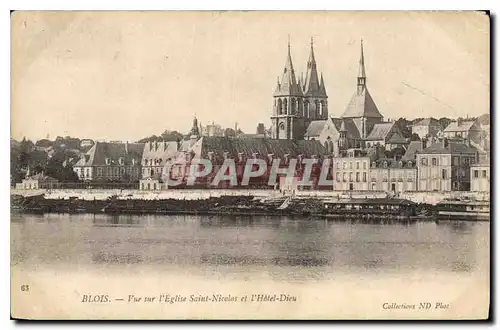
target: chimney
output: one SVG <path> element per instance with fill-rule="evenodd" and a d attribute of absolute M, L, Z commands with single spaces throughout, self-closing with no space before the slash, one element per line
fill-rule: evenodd
<path fill-rule="evenodd" d="M 427 147 L 427 141 L 428 143 L 427 139 L 423 138 L 421 141 L 422 147 L 422 149 L 426 149 Z"/>
<path fill-rule="evenodd" d="M 447 138 L 443 138 L 442 143 L 444 148 L 448 148 L 449 142 Z"/>

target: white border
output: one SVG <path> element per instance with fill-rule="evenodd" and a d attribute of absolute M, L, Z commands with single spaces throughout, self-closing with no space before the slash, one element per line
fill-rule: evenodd
<path fill-rule="evenodd" d="M 138 1 L 124 0 L 113 2 L 105 2 L 101 0 L 73 1 L 52 0 L 48 1 L 32 1 L 5 1 L 0 4 L 0 32 L 3 41 L 3 45 L 0 57 L 2 65 L 1 94 L 2 107 L 0 123 L 3 126 L 0 131 L 3 137 L 0 141 L 1 154 L 10 156 L 10 80 L 10 10 L 157 10 L 471 10 L 490 9 L 493 13 L 498 12 L 498 1 L 489 0 L 477 1 L 458 0 L 447 2 L 438 2 L 434 0 L 421 0 L 417 2 L 397 1 L 352 1 L 344 1 L 333 4 L 326 0 L 284 1 L 255 0 L 244 3 L 229 0 L 195 1 L 171 1 L 167 4 L 163 4 L 159 1 L 144 0 Z M 4 288 L 1 300 L 2 322 L 2 329 L 14 327 L 15 323 L 9 320 L 10 316 L 10 258 L 9 251 L 10 245 L 9 196 L 9 174 L 10 170 L 9 161 L 2 161 L 0 165 L 2 169 L 0 173 L 2 192 L 2 205 L 5 215 L 3 219 L 5 230 L 0 231 L 4 243 L 1 255 L 3 265 L 2 280 Z M 92 324 L 79 325 L 85 328 L 100 328 L 110 324 Z M 30 328 L 37 325 L 52 327 L 52 324 L 27 324 L 24 328 Z M 375 324 L 358 324 L 354 327 L 376 326 Z M 274 326 L 270 325 L 255 324 L 258 328 Z M 494 236 L 499 238 L 498 231 L 499 225 L 497 224 Z M 499 116 L 495 117 L 495 126 L 499 126 Z M 500 179 L 495 177 L 495 186 L 500 185 Z M 495 44 L 498 44 L 498 35 L 494 34 Z M 499 85 L 495 84 L 495 96 Z M 121 327 L 125 324 L 113 324 L 117 327 Z M 143 324 L 133 324 L 141 328 Z M 169 324 L 165 326 L 172 327 L 176 324 Z M 495 147 L 499 142 L 495 138 Z M 496 219 L 496 211 L 492 221 Z M 385 323 L 378 326 L 386 327 Z M 496 170 L 498 164 L 495 158 Z M 304 324 L 299 324 L 303 326 L 312 326 Z M 156 324 L 161 327 L 165 324 Z"/>

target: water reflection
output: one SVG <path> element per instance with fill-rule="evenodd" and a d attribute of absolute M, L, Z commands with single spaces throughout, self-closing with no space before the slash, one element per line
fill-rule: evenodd
<path fill-rule="evenodd" d="M 343 221 L 312 220 L 307 218 L 267 217 L 168 216 L 94 215 L 27 215 L 17 214 L 12 216 L 11 227 L 11 252 L 12 264 L 34 265 L 105 266 L 161 267 L 167 265 L 181 269 L 187 267 L 202 269 L 208 268 L 216 272 L 245 272 L 256 267 L 264 267 L 272 277 L 284 278 L 302 276 L 321 278 L 340 271 L 347 272 L 367 271 L 371 272 L 429 270 L 433 271 L 470 272 L 476 268 L 478 250 L 488 253 L 489 245 L 478 245 L 478 241 L 489 241 L 489 223 L 470 223 L 456 221 L 436 223 L 392 224 L 355 223 Z"/>

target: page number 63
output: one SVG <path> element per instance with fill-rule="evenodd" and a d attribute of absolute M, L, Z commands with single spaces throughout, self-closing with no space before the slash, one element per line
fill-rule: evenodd
<path fill-rule="evenodd" d="M 30 288 L 29 289 L 29 285 L 21 285 L 20 287 L 21 291 L 26 292 L 28 292 Z"/>

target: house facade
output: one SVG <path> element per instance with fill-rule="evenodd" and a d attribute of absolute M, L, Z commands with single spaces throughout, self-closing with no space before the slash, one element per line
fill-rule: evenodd
<path fill-rule="evenodd" d="M 76 173 L 81 181 L 92 182 L 137 182 L 141 177 L 141 161 L 144 148 L 144 144 L 140 143 L 96 142 L 88 152 L 82 155 L 80 159 L 73 167 L 74 172 Z"/>
<path fill-rule="evenodd" d="M 480 192 L 490 192 L 491 179 L 490 176 L 490 163 L 477 163 L 472 165 L 471 164 L 470 173 L 471 180 L 470 190 Z"/>
<path fill-rule="evenodd" d="M 416 134 L 418 135 L 420 139 L 431 137 L 437 137 L 439 133 L 442 129 L 441 125 L 437 119 L 433 118 L 425 118 L 415 122 L 412 126 L 412 134 Z"/>
<path fill-rule="evenodd" d="M 418 191 L 418 185 L 417 181 L 418 173 L 417 167 L 415 162 L 410 160 L 408 161 L 382 158 L 371 163 L 370 172 L 370 190 L 379 191 L 391 191 L 395 193 L 400 193 L 408 191 Z"/>
<path fill-rule="evenodd" d="M 443 140 L 428 147 L 417 153 L 418 179 L 418 189 L 421 191 L 463 191 L 470 190 L 470 169 L 471 165 L 476 163 L 478 156 L 477 149 L 462 143 L 453 142 L 443 139 Z"/>

